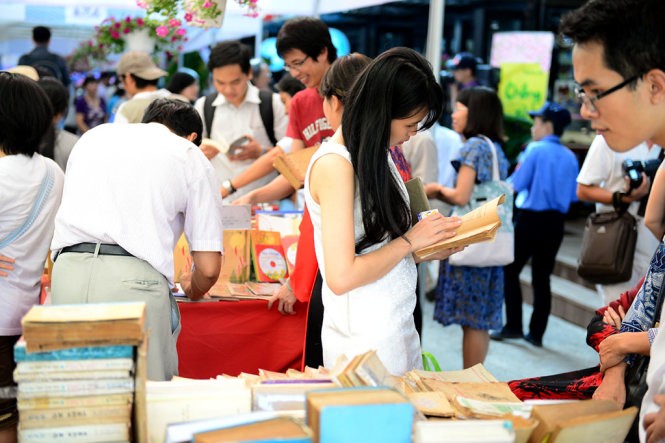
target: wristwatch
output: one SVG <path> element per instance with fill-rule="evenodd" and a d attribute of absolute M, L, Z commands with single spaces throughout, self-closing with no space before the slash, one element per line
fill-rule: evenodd
<path fill-rule="evenodd" d="M 231 180 L 229 179 L 225 180 L 224 180 L 221 185 L 228 193 L 228 195 L 230 195 L 236 192 L 237 190 L 232 184 Z"/>

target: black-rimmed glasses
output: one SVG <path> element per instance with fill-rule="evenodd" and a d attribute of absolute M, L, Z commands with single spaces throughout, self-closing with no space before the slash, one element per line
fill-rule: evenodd
<path fill-rule="evenodd" d="M 309 57 L 310 56 L 305 56 L 302 60 L 296 61 L 289 65 L 285 64 L 284 66 L 285 70 L 289 71 L 290 72 L 293 70 L 301 71 L 302 67 Z"/>
<path fill-rule="evenodd" d="M 638 79 L 642 76 L 640 75 L 635 75 L 608 89 L 593 96 L 587 95 L 585 91 L 579 86 L 575 88 L 575 95 L 579 103 L 585 106 L 589 111 L 594 113 L 598 112 L 595 103 L 599 100 L 619 90 Z"/>

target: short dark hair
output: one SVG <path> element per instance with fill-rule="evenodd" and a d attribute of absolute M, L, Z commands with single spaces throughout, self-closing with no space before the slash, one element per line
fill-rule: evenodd
<path fill-rule="evenodd" d="M 203 127 L 201 117 L 192 105 L 181 100 L 165 98 L 160 98 L 150 103 L 143 116 L 142 123 L 149 123 L 154 122 L 163 124 L 178 136 L 187 137 L 192 133 L 196 133 L 198 137 L 192 142 L 198 146 L 201 144 Z"/>
<path fill-rule="evenodd" d="M 82 84 L 82 87 L 86 87 L 88 84 L 93 83 L 99 83 L 99 80 L 92 75 L 87 75 L 84 80 Z"/>
<path fill-rule="evenodd" d="M 348 95 L 355 81 L 359 75 L 367 66 L 372 60 L 368 57 L 359 53 L 353 53 L 341 57 L 336 60 L 325 73 L 319 86 L 319 93 L 324 98 L 329 98 L 335 95 L 345 107 Z"/>
<path fill-rule="evenodd" d="M 235 64 L 239 65 L 242 72 L 249 75 L 251 68 L 250 62 L 251 56 L 250 48 L 246 45 L 238 41 L 226 41 L 218 44 L 211 49 L 208 65 L 208 69 L 211 73 L 214 69 Z"/>
<path fill-rule="evenodd" d="M 333 63 L 337 57 L 337 51 L 332 42 L 328 27 L 322 20 L 311 17 L 297 17 L 286 21 L 280 29 L 277 36 L 276 45 L 279 56 L 283 58 L 285 54 L 294 49 L 298 49 L 311 58 L 315 60 L 325 48 L 327 48 L 328 62 Z"/>
<path fill-rule="evenodd" d="M 193 84 L 198 80 L 189 74 L 184 72 L 175 72 L 171 78 L 166 88 L 166 89 L 175 94 L 179 94 L 186 88 Z"/>
<path fill-rule="evenodd" d="M 665 16 L 665 3 L 661 0 L 590 0 L 578 9 L 570 12 L 562 18 L 558 29 L 564 43 L 568 40 L 578 44 L 595 42 L 603 46 L 603 59 L 606 67 L 618 73 L 625 79 L 645 73 L 655 68 L 665 71 L 665 28 L 662 21 Z M 631 87 L 636 86 L 634 81 Z"/>
<path fill-rule="evenodd" d="M 137 76 L 131 73 L 127 73 L 124 75 L 129 75 L 134 79 L 136 86 L 136 88 L 140 90 L 145 88 L 149 86 L 157 86 L 160 79 L 159 78 L 151 80 L 145 79 Z"/>
<path fill-rule="evenodd" d="M 305 89 L 305 85 L 300 81 L 288 73 L 285 73 L 279 81 L 275 86 L 278 91 L 286 93 L 292 97 L 301 90 Z"/>
<path fill-rule="evenodd" d="M 51 36 L 51 32 L 49 28 L 44 26 L 37 26 L 33 28 L 32 33 L 33 41 L 40 44 L 49 43 Z"/>
<path fill-rule="evenodd" d="M 38 84 L 45 92 L 51 104 L 54 116 L 60 113 L 64 116 L 68 112 L 69 102 L 69 93 L 66 87 L 58 80 L 52 77 L 39 78 Z"/>
<path fill-rule="evenodd" d="M 462 104 L 468 108 L 468 114 L 466 126 L 463 130 L 463 134 L 466 139 L 476 136 L 483 135 L 495 141 L 504 142 L 503 114 L 503 110 L 501 102 L 497 94 L 493 89 L 482 86 L 466 88 L 459 92 L 456 101 Z"/>
<path fill-rule="evenodd" d="M 0 145 L 4 153 L 8 155 L 23 154 L 31 157 L 38 149 L 39 142 L 51 124 L 53 112 L 48 97 L 42 88 L 34 81 L 23 75 L 4 72 L 0 72 Z"/>

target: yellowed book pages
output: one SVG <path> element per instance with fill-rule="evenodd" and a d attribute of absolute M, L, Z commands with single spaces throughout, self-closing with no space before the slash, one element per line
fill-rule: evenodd
<path fill-rule="evenodd" d="M 311 437 L 311 431 L 301 422 L 289 417 L 276 417 L 276 418 L 230 427 L 194 434 L 194 443 L 217 443 L 247 441 L 260 441 L 265 440 L 276 441 L 284 439 L 294 439 Z"/>
<path fill-rule="evenodd" d="M 306 172 L 311 158 L 318 148 L 318 146 L 303 149 L 286 154 L 282 154 L 275 158 L 273 165 L 278 172 L 280 172 L 295 189 L 299 189 L 303 187 Z"/>
<path fill-rule="evenodd" d="M 411 371 L 423 379 L 431 379 L 449 382 L 468 383 L 499 382 L 480 362 L 470 368 L 454 371 L 443 371 L 437 372 L 431 371 L 415 370 Z"/>
<path fill-rule="evenodd" d="M 42 324 L 65 323 L 69 324 L 74 322 L 78 323 L 126 320 L 132 320 L 143 321 L 145 314 L 145 302 L 119 302 L 117 303 L 102 303 L 67 305 L 39 305 L 33 306 L 23 318 L 21 323 L 24 327 L 36 324 Z"/>
<path fill-rule="evenodd" d="M 521 403 L 519 399 L 512 393 L 507 383 L 502 382 L 482 383 L 453 383 L 436 380 L 423 380 L 430 390 L 444 392 L 451 402 L 458 396 L 480 401 L 493 402 L 510 402 Z"/>
<path fill-rule="evenodd" d="M 406 394 L 409 400 L 411 401 L 418 411 L 428 416 L 445 417 L 453 417 L 455 412 L 444 392 L 429 391 L 431 392 L 414 392 Z"/>
<path fill-rule="evenodd" d="M 550 405 L 538 405 L 533 407 L 532 416 L 534 419 L 538 420 L 539 424 L 533 432 L 529 441 L 539 443 L 545 439 L 549 438 L 562 424 L 570 420 L 582 417 L 606 414 L 616 412 L 620 410 L 617 404 L 609 400 L 598 400 L 593 399 L 584 401 L 561 403 Z"/>
<path fill-rule="evenodd" d="M 111 423 L 129 423 L 131 419 L 131 405 L 126 405 L 122 406 L 105 406 L 73 408 L 51 409 L 23 410 L 20 414 L 20 429 L 31 429 L 51 427 L 73 426 L 90 424 Z"/>
<path fill-rule="evenodd" d="M 505 203 L 505 195 L 504 194 L 492 200 L 461 217 L 462 223 L 455 236 L 431 246 L 415 251 L 415 255 L 421 259 L 425 258 L 441 250 L 464 246 L 480 242 L 494 239 L 501 224 L 497 209 L 498 205 Z"/>
<path fill-rule="evenodd" d="M 638 412 L 637 408 L 633 406 L 624 410 L 573 418 L 559 424 L 553 433 L 550 441 L 553 443 L 571 443 L 597 441 L 607 443 L 623 443 Z"/>

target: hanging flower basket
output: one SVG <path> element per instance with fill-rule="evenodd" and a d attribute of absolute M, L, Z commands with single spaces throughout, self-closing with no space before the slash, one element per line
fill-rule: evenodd
<path fill-rule="evenodd" d="M 176 18 L 181 12 L 184 19 L 187 24 L 206 28 L 211 27 L 221 27 L 223 20 L 227 0 L 137 0 L 137 5 L 147 10 L 147 14 L 158 14 L 170 18 Z M 247 11 L 246 15 L 253 17 L 258 17 L 258 0 L 234 0 L 241 5 L 247 7 Z"/>

